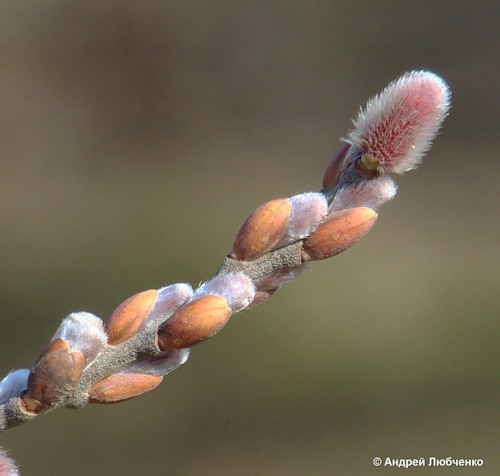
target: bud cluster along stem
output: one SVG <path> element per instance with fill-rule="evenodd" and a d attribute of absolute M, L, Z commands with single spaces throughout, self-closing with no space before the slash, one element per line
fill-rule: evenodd
<path fill-rule="evenodd" d="M 395 196 L 397 187 L 387 173 L 401 173 L 415 167 L 429 147 L 449 109 L 450 93 L 443 80 L 430 72 L 411 72 L 392 83 L 360 113 L 343 146 L 328 165 L 323 180 L 323 189 L 267 202 L 251 213 L 238 232 L 232 247 L 214 277 L 194 290 L 187 284 L 176 284 L 139 293 L 129 298 L 117 307 L 105 325 L 98 317 L 86 312 L 73 313 L 66 317 L 33 368 L 13 371 L 0 383 L 0 432 L 60 406 L 78 408 L 90 403 L 115 403 L 136 397 L 151 390 L 160 384 L 164 376 L 187 361 L 191 347 L 217 334 L 227 323 L 233 314 L 262 303 L 282 286 L 298 276 L 306 263 L 332 257 L 349 248 L 373 227 L 381 206 Z"/>

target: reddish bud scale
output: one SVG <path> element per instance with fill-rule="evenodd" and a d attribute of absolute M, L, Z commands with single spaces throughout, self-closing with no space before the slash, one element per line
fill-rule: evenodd
<path fill-rule="evenodd" d="M 303 270 L 303 266 L 300 266 L 292 268 L 288 267 L 282 268 L 277 269 L 257 283 L 257 291 L 268 291 L 277 289 L 290 282 L 294 279 L 298 277 Z"/>
<path fill-rule="evenodd" d="M 112 314 L 106 326 L 108 337 L 108 343 L 111 345 L 117 345 L 127 340 L 135 334 L 150 312 L 157 298 L 158 294 L 158 290 L 149 290 L 134 295 L 123 302 L 118 306 Z"/>
<path fill-rule="evenodd" d="M 333 215 L 331 219 L 323 223 L 304 241 L 303 248 L 303 257 L 304 261 L 319 260 L 329 258 L 338 254 L 352 246 L 358 240 L 364 236 L 372 227 L 377 218 L 377 214 L 374 210 L 364 207 L 359 207 L 340 211 Z"/>
<path fill-rule="evenodd" d="M 278 288 L 275 288 L 275 289 L 263 291 L 256 291 L 255 295 L 253 300 L 247 308 L 246 307 L 247 310 L 261 304 L 266 301 L 276 292 Z"/>
<path fill-rule="evenodd" d="M 288 199 L 278 199 L 266 203 L 257 208 L 247 219 L 240 229 L 237 235 L 231 252 L 230 257 L 237 260 L 243 260 L 248 261 L 253 260 L 263 255 L 272 249 L 278 244 L 284 233 L 287 225 L 291 210 L 291 205 Z"/>
<path fill-rule="evenodd" d="M 323 189 L 326 190 L 330 189 L 336 186 L 340 176 L 344 163 L 344 159 L 350 147 L 350 144 L 345 144 L 337 153 L 334 157 L 329 163 L 325 171 L 323 179 Z"/>
<path fill-rule="evenodd" d="M 68 344 L 62 339 L 53 340 L 41 355 L 30 375 L 28 382 L 28 389 L 26 393 L 22 398 L 27 409 L 31 411 L 37 412 L 44 408 L 58 404 L 63 396 L 67 393 L 69 389 L 74 388 L 77 384 L 84 368 L 85 360 L 83 354 L 79 352 L 70 352 Z"/>
<path fill-rule="evenodd" d="M 116 403 L 134 398 L 150 391 L 157 387 L 162 381 L 164 377 L 157 375 L 133 374 L 114 374 L 94 384 L 89 390 L 88 394 L 90 403 L 99 403 L 104 404 Z"/>
<path fill-rule="evenodd" d="M 167 351 L 173 348 L 187 348 L 199 343 L 211 337 L 219 332 L 225 325 L 231 316 L 232 312 L 226 300 L 220 296 L 210 295 L 204 295 L 186 304 L 173 314 L 170 318 L 160 329 L 158 333 L 158 346 L 163 351 Z"/>

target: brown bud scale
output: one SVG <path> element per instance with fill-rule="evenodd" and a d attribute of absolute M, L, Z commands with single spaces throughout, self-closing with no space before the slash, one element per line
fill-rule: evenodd
<path fill-rule="evenodd" d="M 278 199 L 266 203 L 257 208 L 247 219 L 240 229 L 236 237 L 230 256 L 232 259 L 251 261 L 263 255 L 272 249 L 278 244 L 284 233 L 287 225 L 291 210 L 291 205 L 289 199 Z"/>
<path fill-rule="evenodd" d="M 45 408 L 58 405 L 71 388 L 75 388 L 78 382 L 85 365 L 85 360 L 82 352 L 70 352 L 68 344 L 62 339 L 58 338 L 51 342 L 48 347 L 44 350 L 32 371 L 29 377 L 28 384 L 28 389 L 25 395 L 24 402 L 26 407 L 32 411 L 39 411 Z"/>
<path fill-rule="evenodd" d="M 150 312 L 157 298 L 158 294 L 158 290 L 148 290 L 134 295 L 123 302 L 115 309 L 107 323 L 106 327 L 108 336 L 108 341 L 110 345 L 117 345 L 127 340 L 135 334 Z"/>
<path fill-rule="evenodd" d="M 152 390 L 158 386 L 162 381 L 164 377 L 157 375 L 135 374 L 114 374 L 98 382 L 91 387 L 88 392 L 90 403 L 116 403 L 139 396 Z"/>
<path fill-rule="evenodd" d="M 377 217 L 377 213 L 372 209 L 365 207 L 360 207 L 349 209 L 338 212 L 322 224 L 304 241 L 303 248 L 303 261 L 320 260 L 325 259 L 336 255 L 349 248 L 358 240 L 364 236 L 372 227 Z"/>
<path fill-rule="evenodd" d="M 219 332 L 225 325 L 231 316 L 232 312 L 227 302 L 224 298 L 213 295 L 205 295 L 194 300 L 181 307 L 160 329 L 158 333 L 158 345 L 161 350 L 165 351 L 175 348 L 187 348 L 199 343 L 211 337 Z"/>

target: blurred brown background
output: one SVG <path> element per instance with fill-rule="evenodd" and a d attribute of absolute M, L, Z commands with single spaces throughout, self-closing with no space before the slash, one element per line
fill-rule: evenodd
<path fill-rule="evenodd" d="M 0 376 L 14 367 L 30 367 L 67 312 L 84 309 L 105 317 L 124 299 L 135 292 L 175 282 L 198 283 L 214 272 L 250 210 L 270 199 L 320 188 L 323 171 L 359 106 L 405 70 L 429 69 L 445 77 L 453 91 L 453 110 L 422 168 L 399 179 L 398 197 L 384 208 L 372 234 L 351 250 L 330 261 L 318 263 L 261 307 L 236 316 L 219 336 L 194 349 L 190 361 L 149 395 L 118 405 L 56 412 L 1 435 L 0 444 L 10 449 L 25 475 L 271 475 L 275 476 L 392 474 L 405 470 L 372 467 L 373 458 L 457 457 L 485 459 L 483 468 L 422 468 L 413 474 L 500 475 L 498 391 L 499 375 L 499 271 L 498 49 L 498 1 L 200 1 L 196 2 L 112 0 L 77 2 L 39 0 L 28 2 L 0 1 L 0 263 Z"/>

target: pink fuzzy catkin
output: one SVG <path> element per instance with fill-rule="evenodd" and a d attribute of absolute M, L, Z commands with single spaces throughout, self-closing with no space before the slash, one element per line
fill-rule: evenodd
<path fill-rule="evenodd" d="M 406 74 L 390 84 L 378 95 L 368 101 L 365 110 L 361 110 L 357 118 L 353 121 L 354 129 L 350 132 L 345 141 L 361 150 L 363 154 L 375 160 L 378 166 L 386 171 L 401 174 L 418 166 L 430 146 L 450 108 L 451 93 L 446 83 L 439 77 L 431 72 L 415 71 Z"/>
<path fill-rule="evenodd" d="M 20 473 L 13 459 L 9 457 L 6 451 L 0 448 L 0 476 L 20 476 Z"/>

